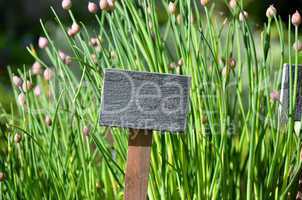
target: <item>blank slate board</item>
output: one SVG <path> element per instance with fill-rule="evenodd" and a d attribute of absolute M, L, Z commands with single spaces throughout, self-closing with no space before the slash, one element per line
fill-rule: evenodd
<path fill-rule="evenodd" d="M 106 69 L 105 74 L 100 121 L 100 125 L 116 127 L 140 129 L 165 131 L 176 132 L 184 132 L 186 125 L 186 116 L 188 108 L 189 98 L 189 93 L 191 78 L 186 76 L 178 75 L 154 73 L 129 71 L 112 69 Z"/>
<path fill-rule="evenodd" d="M 290 66 L 286 63 L 283 68 L 282 82 L 281 89 L 281 103 L 279 112 L 280 116 L 280 119 L 282 123 L 286 123 L 288 118 L 289 102 L 289 95 L 290 75 L 289 77 L 290 71 Z M 302 105 L 302 65 L 298 65 L 297 87 L 296 105 L 296 109 L 294 115 L 294 120 L 296 121 L 300 121 L 301 119 Z M 295 67 L 295 65 L 292 65 L 291 72 L 292 70 L 292 84 L 294 83 Z"/>

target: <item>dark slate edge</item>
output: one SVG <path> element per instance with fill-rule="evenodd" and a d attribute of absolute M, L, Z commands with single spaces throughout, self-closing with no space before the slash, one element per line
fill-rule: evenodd
<path fill-rule="evenodd" d="M 103 109 L 104 111 L 104 96 L 103 94 L 105 86 L 105 77 L 107 72 L 115 72 L 120 71 L 136 73 L 140 73 L 144 74 L 144 73 L 161 75 L 166 76 L 180 76 L 188 78 L 188 91 L 186 107 L 185 106 L 186 111 L 185 115 L 184 128 L 182 129 L 177 129 L 173 131 L 166 129 L 162 129 L 156 128 L 152 129 L 152 130 L 164 132 L 169 132 L 174 134 L 178 133 L 182 133 L 183 134 L 187 127 L 188 109 L 190 105 L 190 101 L 191 81 L 191 77 L 189 76 L 184 75 L 180 75 L 164 73 L 143 72 L 120 69 L 110 69 L 108 68 L 104 70 L 104 74 L 102 91 L 101 100 L 101 105 L 100 114 L 99 125 L 102 126 L 112 127 L 123 128 L 129 128 L 140 129 L 140 127 L 123 126 L 118 124 L 114 125 L 112 124 L 108 124 L 102 121 L 102 116 L 101 118 L 102 112 Z"/>
<path fill-rule="evenodd" d="M 284 64 L 283 66 L 282 75 L 281 86 L 280 99 L 280 103 L 278 113 L 278 117 L 281 124 L 282 125 L 286 124 L 288 120 L 289 99 L 289 77 L 290 77 L 289 73 L 289 69 L 290 65 L 288 64 Z M 297 115 L 295 110 L 294 116 L 294 120 L 296 121 L 300 121 L 300 119 L 297 120 Z M 298 64 L 298 76 L 299 74 L 299 70 L 302 70 L 302 65 Z M 292 65 L 293 70 L 295 66 L 294 64 L 293 64 Z M 297 91 L 298 93 L 296 94 L 299 94 L 299 91 Z M 298 87 L 300 86 L 298 85 L 297 85 Z M 299 79 L 298 82 L 299 84 Z"/>

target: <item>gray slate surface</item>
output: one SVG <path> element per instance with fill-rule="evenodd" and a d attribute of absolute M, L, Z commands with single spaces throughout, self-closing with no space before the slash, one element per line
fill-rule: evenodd
<path fill-rule="evenodd" d="M 286 123 L 288 118 L 289 102 L 289 84 L 290 80 L 289 77 L 290 72 L 290 68 L 288 64 L 285 64 L 283 68 L 282 82 L 281 89 L 281 102 L 280 111 L 279 111 L 281 123 Z M 294 119 L 295 121 L 299 121 L 301 120 L 302 100 L 302 65 L 298 65 L 298 78 L 297 87 L 296 106 L 296 110 L 294 114 Z M 292 65 L 292 83 L 294 82 L 295 66 L 296 65 Z"/>
<path fill-rule="evenodd" d="M 191 77 L 177 75 L 142 72 L 128 71 L 112 69 L 106 69 L 105 73 L 101 112 L 100 125 L 127 128 L 142 129 L 177 132 L 183 132 L 186 127 L 186 117 L 189 101 L 189 92 L 191 80 Z"/>

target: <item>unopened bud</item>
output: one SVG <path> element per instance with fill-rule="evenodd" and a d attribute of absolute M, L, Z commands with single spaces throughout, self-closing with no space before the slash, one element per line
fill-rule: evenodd
<path fill-rule="evenodd" d="M 17 144 L 21 142 L 22 138 L 22 135 L 18 133 L 16 133 L 14 137 L 15 144 L 16 142 Z"/>
<path fill-rule="evenodd" d="M 72 7 L 72 3 L 71 0 L 63 0 L 62 3 L 62 7 L 64 10 L 68 10 Z"/>
<path fill-rule="evenodd" d="M 277 12 L 276 8 L 272 5 L 270 5 L 267 10 L 266 12 L 266 16 L 269 18 L 271 18 L 275 16 Z"/>
<path fill-rule="evenodd" d="M 302 21 L 301 16 L 298 10 L 296 10 L 296 11 L 292 16 L 291 20 L 293 25 L 298 27 L 301 23 Z"/>
<path fill-rule="evenodd" d="M 47 38 L 43 37 L 40 37 L 38 41 L 38 44 L 39 48 L 44 49 L 42 48 L 46 48 L 48 46 L 48 42 Z"/>
<path fill-rule="evenodd" d="M 41 74 L 41 68 L 42 68 L 40 63 L 36 61 L 36 63 L 35 61 L 33 65 L 32 66 L 32 73 L 35 75 Z"/>
<path fill-rule="evenodd" d="M 97 13 L 98 7 L 96 6 L 98 5 L 92 2 L 89 2 L 88 5 L 88 10 L 89 12 L 94 14 Z"/>
<path fill-rule="evenodd" d="M 51 80 L 53 77 L 53 72 L 50 68 L 46 68 L 44 71 L 43 76 L 44 74 L 44 79 L 47 81 Z"/>
<path fill-rule="evenodd" d="M 13 84 L 18 87 L 21 87 L 23 83 L 23 81 L 20 77 L 16 76 L 13 76 L 12 79 Z"/>
<path fill-rule="evenodd" d="M 45 123 L 47 126 L 51 126 L 52 125 L 52 121 L 50 117 L 50 116 L 47 115 L 45 118 Z"/>

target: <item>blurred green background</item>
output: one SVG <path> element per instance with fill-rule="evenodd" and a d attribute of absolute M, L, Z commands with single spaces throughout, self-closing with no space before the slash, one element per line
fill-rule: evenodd
<path fill-rule="evenodd" d="M 7 71 L 7 67 L 10 66 L 14 72 L 19 68 L 25 66 L 30 66 L 34 60 L 27 52 L 26 47 L 32 44 L 36 47 L 38 37 L 43 34 L 40 24 L 40 18 L 50 26 L 55 26 L 54 21 L 54 17 L 50 9 L 51 5 L 56 11 L 62 20 L 68 22 L 67 14 L 61 7 L 61 0 L 9 0 L 11 1 L 0 0 L 0 6 L 1 10 L 0 15 L 0 97 L 1 95 L 0 102 L 7 110 L 12 99 L 10 82 Z M 302 0 L 281 0 L 277 1 L 259 0 L 244 0 L 244 9 L 248 11 L 251 25 L 255 32 L 259 27 L 263 26 L 267 19 L 265 13 L 267 7 L 272 4 L 277 8 L 278 13 L 282 18 L 285 23 L 288 21 L 288 16 L 298 9 L 298 10 L 302 11 Z M 76 16 L 88 26 L 93 24 L 95 21 L 93 15 L 89 14 L 87 10 L 88 0 L 82 1 L 74 0 L 72 10 Z M 210 0 L 211 3 L 215 3 L 216 7 L 222 18 L 229 14 L 227 6 L 227 1 L 220 0 L 212 1 Z M 159 5 L 161 14 L 165 11 L 162 5 Z M 95 0 L 90 0 L 97 3 L 99 2 Z M 164 22 L 165 18 L 160 20 Z M 51 33 L 55 33 L 55 29 Z"/>

